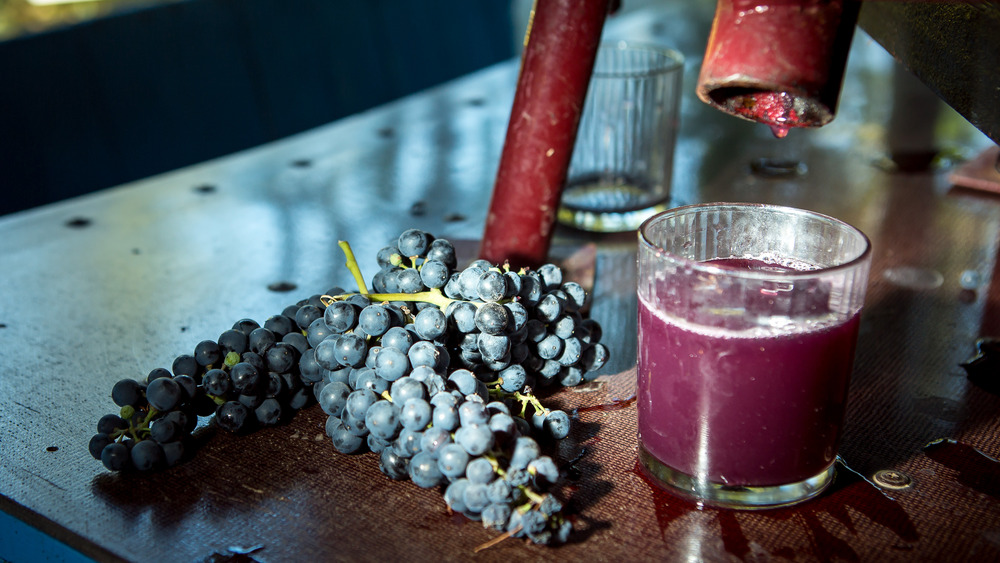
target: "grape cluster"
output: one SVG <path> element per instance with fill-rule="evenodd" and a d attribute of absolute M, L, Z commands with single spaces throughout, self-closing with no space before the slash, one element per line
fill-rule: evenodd
<path fill-rule="evenodd" d="M 561 270 L 550 263 L 535 270 L 515 270 L 478 260 L 459 271 L 453 244 L 411 228 L 378 253 L 379 272 L 373 276 L 369 292 L 348 244 L 340 243 L 359 290 L 351 293 L 338 287 L 293 305 L 261 326 L 245 318 L 215 340 L 199 343 L 193 354 L 177 357 L 170 371 L 158 367 L 141 383 L 126 379 L 115 385 L 112 395 L 122 412 L 102 418 L 89 450 L 111 470 L 158 468 L 180 462 L 198 417 L 214 414 L 217 426 L 237 433 L 279 423 L 315 400 L 327 415 L 326 430 L 336 451 L 345 454 L 376 452 L 381 471 L 394 480 L 409 479 L 422 488 L 442 488 L 448 507 L 508 536 L 525 537 L 541 545 L 563 542 L 572 528 L 552 487 L 561 479 L 558 466 L 542 447 L 569 434 L 571 418 L 564 411 L 543 406 L 533 389 L 551 386 L 571 386 L 593 378 L 609 357 L 598 324 L 582 315 L 587 293 L 578 283 L 563 281 Z"/>
<path fill-rule="evenodd" d="M 191 453 L 192 433 L 201 417 L 213 416 L 217 426 L 233 432 L 246 433 L 260 427 L 276 425 L 287 420 L 297 411 L 316 402 L 312 384 L 300 371 L 301 357 L 311 348 L 303 332 L 315 318 L 322 318 L 324 306 L 318 295 L 289 307 L 282 314 L 269 317 L 262 326 L 252 319 L 242 319 L 214 340 L 205 340 L 196 345 L 192 353 L 176 356 L 170 368 L 154 368 L 143 381 L 123 378 L 112 387 L 112 399 L 120 409 L 119 413 L 102 416 L 89 445 L 90 453 L 112 471 L 134 469 L 145 471 L 174 466 Z"/>

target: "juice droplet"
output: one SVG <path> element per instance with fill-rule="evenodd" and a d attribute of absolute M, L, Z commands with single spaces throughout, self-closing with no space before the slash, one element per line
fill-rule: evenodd
<path fill-rule="evenodd" d="M 777 138 L 785 138 L 789 131 L 789 127 L 783 125 L 779 125 L 771 124 L 769 126 L 773 134 Z"/>
<path fill-rule="evenodd" d="M 626 399 L 612 399 L 611 403 L 581 407 L 575 410 L 576 413 L 581 413 L 593 411 L 607 412 L 620 410 L 630 407 L 636 403 L 637 399 L 637 395 L 633 395 Z"/>

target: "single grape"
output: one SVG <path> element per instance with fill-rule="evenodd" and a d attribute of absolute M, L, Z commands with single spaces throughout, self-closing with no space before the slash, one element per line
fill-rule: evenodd
<path fill-rule="evenodd" d="M 400 421 L 404 428 L 412 430 L 424 430 L 431 421 L 432 417 L 432 409 L 429 403 L 422 398 L 417 397 L 413 397 L 406 400 L 403 404 L 400 410 Z M 404 378 L 396 382 L 403 381 L 408 378 Z"/>
<path fill-rule="evenodd" d="M 563 310 L 560 300 L 553 293 L 548 293 L 543 296 L 534 307 L 534 316 L 543 322 L 548 323 L 554 322 L 562 314 Z"/>
<path fill-rule="evenodd" d="M 456 250 L 452 243 L 446 239 L 435 239 L 430 244 L 426 253 L 426 257 L 428 261 L 439 261 L 449 268 L 455 268 L 457 264 Z"/>
<path fill-rule="evenodd" d="M 498 335 L 502 334 L 508 327 L 510 318 L 508 310 L 502 305 L 497 303 L 485 303 L 476 310 L 474 318 L 476 327 L 482 332 L 487 334 Z"/>
<path fill-rule="evenodd" d="M 321 318 L 315 320 L 311 323 L 306 331 L 307 340 L 310 346 L 315 347 L 331 334 L 336 334 L 327 325 L 325 319 Z"/>
<path fill-rule="evenodd" d="M 217 342 L 210 340 L 203 340 L 196 345 L 194 352 L 195 359 L 199 365 L 205 367 L 218 364 L 222 359 L 223 356 L 221 348 Z"/>
<path fill-rule="evenodd" d="M 422 264 L 420 270 L 420 275 L 422 283 L 429 288 L 443 288 L 448 282 L 450 278 L 450 271 L 448 267 L 444 262 L 437 260 L 429 259 Z"/>
<path fill-rule="evenodd" d="M 513 364 L 500 372 L 500 388 L 509 393 L 516 393 L 524 388 L 525 383 L 528 381 L 528 372 L 519 364 Z"/>
<path fill-rule="evenodd" d="M 444 312 L 435 307 L 430 307 L 422 310 L 414 317 L 414 328 L 419 336 L 425 340 L 434 340 L 439 338 L 444 335 L 448 327 L 448 322 Z"/>
<path fill-rule="evenodd" d="M 240 432 L 248 429 L 249 415 L 249 409 L 244 405 L 236 401 L 227 401 L 218 407 L 215 418 L 217 424 L 225 430 L 232 432 Z"/>
<path fill-rule="evenodd" d="M 372 368 L 364 368 L 359 371 L 354 386 L 356 388 L 366 388 L 381 396 L 383 392 L 388 391 L 390 383 L 386 380 L 378 376 Z"/>
<path fill-rule="evenodd" d="M 98 433 L 91 437 L 88 445 L 88 449 L 91 455 L 97 460 L 101 460 L 103 450 L 115 441 L 107 434 L 103 433 Z"/>
<path fill-rule="evenodd" d="M 205 373 L 202 382 L 203 387 L 208 394 L 219 397 L 224 397 L 229 391 L 232 385 L 229 374 L 221 369 L 211 369 Z"/>
<path fill-rule="evenodd" d="M 405 353 L 407 352 L 414 342 L 414 338 L 409 331 L 399 325 L 388 329 L 382 337 L 381 342 L 381 347 L 391 347 Z"/>
<path fill-rule="evenodd" d="M 297 365 L 300 377 L 304 382 L 311 383 L 315 383 L 322 380 L 324 369 L 315 359 L 315 348 L 310 348 L 301 354 Z"/>
<path fill-rule="evenodd" d="M 497 270 L 488 270 L 481 275 L 477 281 L 476 290 L 479 299 L 485 302 L 495 302 L 499 301 L 505 297 L 507 293 L 507 282 L 505 276 Z"/>
<path fill-rule="evenodd" d="M 609 358 L 609 352 L 606 346 L 600 343 L 596 343 L 584 349 L 581 356 L 581 367 L 587 372 L 595 372 L 603 368 Z"/>
<path fill-rule="evenodd" d="M 509 469 L 526 469 L 532 461 L 538 458 L 541 454 L 541 450 L 538 444 L 533 438 L 526 436 L 517 438 L 509 464 Z"/>
<path fill-rule="evenodd" d="M 240 362 L 233 366 L 229 374 L 232 385 L 235 390 L 243 394 L 255 394 L 261 387 L 262 383 L 259 370 L 248 362 Z"/>
<path fill-rule="evenodd" d="M 193 412 L 187 412 L 183 410 L 174 410 L 163 416 L 160 420 L 166 420 L 173 421 L 180 428 L 182 433 L 188 433 L 193 431 L 197 425 L 197 414 Z"/>
<path fill-rule="evenodd" d="M 394 480 L 405 480 L 409 475 L 408 467 L 410 462 L 409 458 L 403 457 L 395 453 L 391 447 L 385 447 L 381 452 L 379 458 L 379 467 L 382 472 L 390 478 Z"/>
<path fill-rule="evenodd" d="M 456 443 L 450 443 L 441 447 L 438 451 L 438 467 L 442 474 L 450 478 L 456 478 L 464 475 L 470 458 L 466 450 Z"/>
<path fill-rule="evenodd" d="M 522 279 L 518 272 L 511 270 L 509 270 L 503 273 L 506 283 L 506 291 L 505 298 L 512 299 L 520 293 L 522 284 L 521 279 Z"/>
<path fill-rule="evenodd" d="M 582 354 L 582 345 L 578 338 L 570 337 L 563 340 L 563 347 L 562 351 L 556 359 L 562 366 L 571 366 L 579 362 Z"/>
<path fill-rule="evenodd" d="M 448 506 L 452 511 L 462 513 L 466 512 L 466 506 L 464 502 L 464 493 L 469 484 L 468 480 L 463 478 L 458 478 L 450 483 L 446 489 L 444 494 L 444 498 Z M 440 461 L 439 466 L 440 469 Z"/>
<path fill-rule="evenodd" d="M 452 303 L 446 310 L 446 314 L 449 315 L 450 322 L 460 333 L 469 333 L 476 330 L 476 320 L 477 308 L 473 303 L 464 301 L 458 301 Z"/>
<path fill-rule="evenodd" d="M 401 429 L 400 421 L 397 415 L 396 410 L 389 401 L 378 401 L 370 406 L 365 414 L 365 423 L 372 435 L 386 441 L 392 441 L 397 437 Z"/>
<path fill-rule="evenodd" d="M 163 451 L 160 445 L 154 440 L 142 440 L 135 444 L 130 451 L 131 462 L 133 467 L 140 471 L 149 471 L 158 468 L 164 464 L 164 460 Z"/>
<path fill-rule="evenodd" d="M 519 301 L 529 307 L 535 306 L 542 297 L 543 293 L 543 285 L 540 277 L 537 272 L 531 271 L 521 276 L 521 287 L 518 293 Z"/>
<path fill-rule="evenodd" d="M 567 282 L 562 284 L 560 288 L 567 296 L 565 307 L 569 310 L 576 311 L 584 307 L 586 300 L 586 291 L 579 283 L 573 282 Z"/>
<path fill-rule="evenodd" d="M 437 460 L 429 453 L 425 451 L 421 451 L 412 457 L 409 463 L 408 470 L 411 480 L 418 486 L 422 488 L 431 488 L 443 483 L 445 479 L 438 467 Z"/>
<path fill-rule="evenodd" d="M 251 351 L 263 357 L 267 350 L 277 343 L 277 337 L 271 330 L 261 327 L 251 332 L 248 338 L 248 346 Z"/>
<path fill-rule="evenodd" d="M 558 358 L 563 351 L 564 341 L 554 334 L 549 334 L 536 344 L 535 349 L 539 357 L 548 360 L 552 360 Z"/>
<path fill-rule="evenodd" d="M 333 371 L 339 370 L 344 366 L 340 363 L 337 345 L 340 339 L 340 335 L 331 335 L 320 342 L 314 349 L 314 353 L 316 361 L 322 368 Z"/>
<path fill-rule="evenodd" d="M 563 279 L 561 268 L 553 264 L 549 263 L 541 266 L 536 270 L 542 280 L 547 291 L 561 286 Z"/>
<path fill-rule="evenodd" d="M 394 381 L 404 376 L 410 369 L 409 360 L 407 354 L 396 348 L 382 348 L 376 357 L 375 370 L 379 376 L 388 381 Z"/>
<path fill-rule="evenodd" d="M 510 337 L 485 333 L 480 333 L 477 339 L 477 349 L 484 360 L 489 361 L 502 359 L 510 352 L 511 346 Z"/>
<path fill-rule="evenodd" d="M 445 358 L 446 353 L 443 347 L 439 347 L 430 341 L 424 340 L 419 340 L 412 345 L 407 353 L 408 360 L 411 366 L 427 366 L 436 369 L 447 365 Z"/>
<path fill-rule="evenodd" d="M 348 333 L 340 336 L 337 340 L 335 347 L 338 362 L 345 366 L 351 366 L 355 367 L 363 365 L 367 354 L 367 346 L 366 339 L 355 333 Z"/>
<path fill-rule="evenodd" d="M 459 405 L 458 412 L 459 410 L 460 425 L 465 426 L 476 424 L 487 424 L 490 416 L 486 408 L 485 404 L 474 401 L 465 401 Z"/>
<path fill-rule="evenodd" d="M 506 503 L 498 503 L 492 502 L 482 510 L 482 522 L 485 527 L 498 531 L 504 531 L 511 514 L 512 509 L 510 505 Z"/>
<path fill-rule="evenodd" d="M 306 336 L 300 331 L 295 331 L 285 334 L 279 343 L 292 346 L 296 351 L 296 359 L 304 353 L 311 348 Z"/>
<path fill-rule="evenodd" d="M 494 435 L 495 441 L 503 444 L 507 443 L 518 434 L 518 429 L 514 417 L 509 414 L 503 413 L 492 414 L 488 423 L 490 429 Z"/>
<path fill-rule="evenodd" d="M 118 442 L 113 442 L 104 447 L 101 453 L 100 459 L 105 467 L 112 471 L 121 471 L 131 467 L 131 458 L 129 449 L 124 443 Z"/>
<path fill-rule="evenodd" d="M 399 292 L 409 294 L 421 292 L 425 289 L 419 272 L 411 268 L 404 268 L 397 273 L 397 280 Z"/>
<path fill-rule="evenodd" d="M 421 451 L 420 444 L 422 437 L 422 432 L 413 430 L 406 428 L 402 428 L 399 434 L 393 444 L 393 448 L 396 453 L 404 457 L 411 458 Z"/>
<path fill-rule="evenodd" d="M 570 419 L 567 413 L 561 410 L 551 410 L 545 417 L 543 427 L 546 432 L 555 439 L 559 440 L 568 436 L 571 424 Z"/>
<path fill-rule="evenodd" d="M 289 371 L 295 365 L 299 358 L 299 353 L 295 347 L 285 342 L 278 342 L 265 352 L 264 356 L 268 371 L 279 373 L 283 373 Z"/>
<path fill-rule="evenodd" d="M 282 414 L 282 407 L 280 402 L 274 398 L 266 398 L 261 403 L 254 411 L 255 416 L 258 422 L 266 426 L 271 426 L 275 425 L 280 421 Z"/>
<path fill-rule="evenodd" d="M 486 424 L 472 424 L 466 425 L 462 424 L 456 431 L 454 437 L 456 442 L 468 453 L 473 456 L 483 455 L 494 445 L 494 436 Z"/>
<path fill-rule="evenodd" d="M 583 380 L 583 370 L 577 366 L 562 366 L 557 377 L 561 386 L 568 387 L 573 387 L 580 384 Z"/>
<path fill-rule="evenodd" d="M 453 272 L 449 277 L 443 289 L 444 294 L 451 299 L 463 299 L 464 297 L 461 290 L 461 274 L 458 272 Z"/>
<path fill-rule="evenodd" d="M 384 269 L 396 265 L 394 262 L 398 262 L 398 257 L 401 253 L 395 244 L 390 244 L 380 249 L 376 255 L 376 261 L 380 268 Z M 395 259 L 394 259 L 393 255 L 397 255 Z"/>
<path fill-rule="evenodd" d="M 235 322 L 231 329 L 237 330 L 248 336 L 254 330 L 261 327 L 254 319 L 245 318 Z"/>
<path fill-rule="evenodd" d="M 333 331 L 339 333 L 343 333 L 353 328 L 357 321 L 358 312 L 355 305 L 345 301 L 335 301 L 328 306 L 324 312 L 324 320 L 328 327 Z"/>
<path fill-rule="evenodd" d="M 196 376 L 201 373 L 201 367 L 193 356 L 188 354 L 183 354 L 176 357 L 172 363 L 171 370 L 174 375 L 185 375 Z"/>
<path fill-rule="evenodd" d="M 164 368 L 155 368 L 148 373 L 146 380 L 147 385 L 155 379 L 165 377 L 172 377 L 170 371 Z"/>
<path fill-rule="evenodd" d="M 464 369 L 454 370 L 449 376 L 448 381 L 463 395 L 470 395 L 476 393 L 477 389 L 478 381 L 476 377 L 471 371 Z"/>
<path fill-rule="evenodd" d="M 433 237 L 427 233 L 418 229 L 408 229 L 399 236 L 397 242 L 397 246 L 401 254 L 408 257 L 422 256 L 426 254 L 433 239 Z"/>
<path fill-rule="evenodd" d="M 436 427 L 431 427 L 424 431 L 421 437 L 420 444 L 421 450 L 430 454 L 437 460 L 440 449 L 446 445 L 452 443 L 450 431 Z"/>
<path fill-rule="evenodd" d="M 559 478 L 559 471 L 551 457 L 544 455 L 531 461 L 528 465 L 527 469 L 529 473 L 533 475 L 536 485 L 542 486 L 556 483 Z"/>
<path fill-rule="evenodd" d="M 295 315 L 294 320 L 297 327 L 301 330 L 307 330 L 315 321 L 323 318 L 324 316 L 325 310 L 317 305 L 308 304 L 299 308 Z"/>
<path fill-rule="evenodd" d="M 478 513 L 487 507 L 490 503 L 487 488 L 485 484 L 470 481 L 463 494 L 463 498 L 467 511 Z"/>
<path fill-rule="evenodd" d="M 163 443 L 172 441 L 180 437 L 184 430 L 175 421 L 164 418 L 154 420 L 150 427 L 150 437 L 157 442 Z"/>
<path fill-rule="evenodd" d="M 128 428 L 128 423 L 120 416 L 112 414 L 107 414 L 100 418 L 97 425 L 97 432 L 100 434 L 113 434 L 116 430 Z"/>
<path fill-rule="evenodd" d="M 547 516 L 551 516 L 561 511 L 563 507 L 562 503 L 557 498 L 551 494 L 545 494 L 539 504 L 538 510 Z"/>
<path fill-rule="evenodd" d="M 112 399 L 115 404 L 121 407 L 127 406 L 140 407 L 145 404 L 144 388 L 140 383 L 132 379 L 124 379 L 115 383 L 112 389 Z"/>
<path fill-rule="evenodd" d="M 375 453 L 380 453 L 387 448 L 391 449 L 391 441 L 387 441 L 380 438 L 374 434 L 370 433 L 366 437 L 366 443 L 369 450 Z"/>
<path fill-rule="evenodd" d="M 266 319 L 263 327 L 269 330 L 279 339 L 286 334 L 296 329 L 294 318 L 294 312 L 292 318 L 283 314 L 279 315 L 274 315 Z"/>
<path fill-rule="evenodd" d="M 370 432 L 363 417 L 359 417 L 355 416 L 345 408 L 342 414 L 341 420 L 345 429 L 350 433 L 360 438 L 366 438 L 370 433 Z"/>
<path fill-rule="evenodd" d="M 163 454 L 164 464 L 168 467 L 173 467 L 179 464 L 184 458 L 185 454 L 187 451 L 186 440 L 182 439 L 179 439 L 174 441 L 160 444 Z"/>
<path fill-rule="evenodd" d="M 467 464 L 465 476 L 472 483 L 488 484 L 495 478 L 496 474 L 492 463 L 484 457 L 478 457 L 473 459 Z"/>
<path fill-rule="evenodd" d="M 478 299 L 478 283 L 480 278 L 489 268 L 485 268 L 475 265 L 470 265 L 461 272 L 459 278 L 460 290 L 465 299 L 472 300 Z"/>
<path fill-rule="evenodd" d="M 449 431 L 453 431 L 458 428 L 460 421 L 457 407 L 453 405 L 448 405 L 441 404 L 434 406 L 432 416 L 432 427 L 439 428 Z"/>
<path fill-rule="evenodd" d="M 505 504 L 515 501 L 514 489 L 508 481 L 504 479 L 494 479 L 488 483 L 487 492 L 489 498 L 492 503 L 500 503 Z"/>
<path fill-rule="evenodd" d="M 378 396 L 372 391 L 368 389 L 358 389 L 351 392 L 346 399 L 344 407 L 344 411 L 355 419 L 364 420 L 366 411 L 379 400 Z"/>
<path fill-rule="evenodd" d="M 356 435 L 350 432 L 344 425 L 342 420 L 335 417 L 331 417 L 327 426 L 327 433 L 331 437 L 334 448 L 337 452 L 344 454 L 358 453 L 366 443 L 365 438 Z"/>
<path fill-rule="evenodd" d="M 388 311 L 382 305 L 374 304 L 366 307 L 360 312 L 358 320 L 358 326 L 367 334 L 373 336 L 382 336 L 391 326 L 392 318 Z"/>

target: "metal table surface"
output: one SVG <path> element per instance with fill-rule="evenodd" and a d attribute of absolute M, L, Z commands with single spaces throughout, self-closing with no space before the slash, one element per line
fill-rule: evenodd
<path fill-rule="evenodd" d="M 156 475 L 109 474 L 85 449 L 98 417 L 114 409 L 109 389 L 121 377 L 141 377 L 246 317 L 262 320 L 299 299 L 351 281 L 335 241 L 350 239 L 366 273 L 375 272 L 374 253 L 390 238 L 411 225 L 454 240 L 475 240 L 481 232 L 513 92 L 517 66 L 513 60 L 439 87 L 276 143 L 164 175 L 0 219 L 0 464 L 0 508 L 92 558 L 104 560 L 383 560 L 393 557 L 444 560 L 528 558 L 534 560 L 873 560 L 1000 558 L 999 396 L 970 382 L 959 364 L 970 356 L 977 336 L 1000 335 L 1000 200 L 949 186 L 947 164 L 989 147 L 988 140 L 896 71 L 889 56 L 861 33 L 855 39 L 838 119 L 828 127 L 775 140 L 766 129 L 723 116 L 686 96 L 675 173 L 675 203 L 726 200 L 773 202 L 812 209 L 850 221 L 871 236 L 874 256 L 836 485 L 823 497 L 794 508 L 749 513 L 701 509 L 652 487 L 635 469 L 635 407 L 630 401 L 635 355 L 634 234 L 599 236 L 560 229 L 555 238 L 560 249 L 596 244 L 593 314 L 603 325 L 614 357 L 598 383 L 558 393 L 550 400 L 576 414 L 575 430 L 558 451 L 570 474 L 566 489 L 577 531 L 569 544 L 552 550 L 510 539 L 475 555 L 473 549 L 496 535 L 447 512 L 439 493 L 384 478 L 371 455 L 338 456 L 323 436 L 324 415 L 314 406 L 286 425 L 239 437 L 210 432 L 195 459 Z M 692 90 L 711 14 L 697 7 L 682 20 L 671 7 L 623 15 L 610 34 L 671 43 L 688 56 L 687 92 Z M 924 155 L 938 153 L 935 167 L 907 172 L 886 155 Z"/>

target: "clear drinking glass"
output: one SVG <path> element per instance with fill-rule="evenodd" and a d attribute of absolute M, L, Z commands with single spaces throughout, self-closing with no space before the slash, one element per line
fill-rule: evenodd
<path fill-rule="evenodd" d="M 666 208 L 669 201 L 683 69 L 683 56 L 676 51 L 661 47 L 623 42 L 600 45 L 584 106 L 558 215 L 559 222 L 584 230 L 606 232 L 633 231 L 647 218 Z"/>
<path fill-rule="evenodd" d="M 639 453 L 642 466 L 666 487 L 709 505 L 739 508 L 759 508 L 796 503 L 816 495 L 832 482 L 870 262 L 870 243 L 863 233 L 838 219 L 799 209 L 758 204 L 713 203 L 677 208 L 652 217 L 639 228 L 638 272 L 639 334 L 638 365 L 638 401 Z"/>

